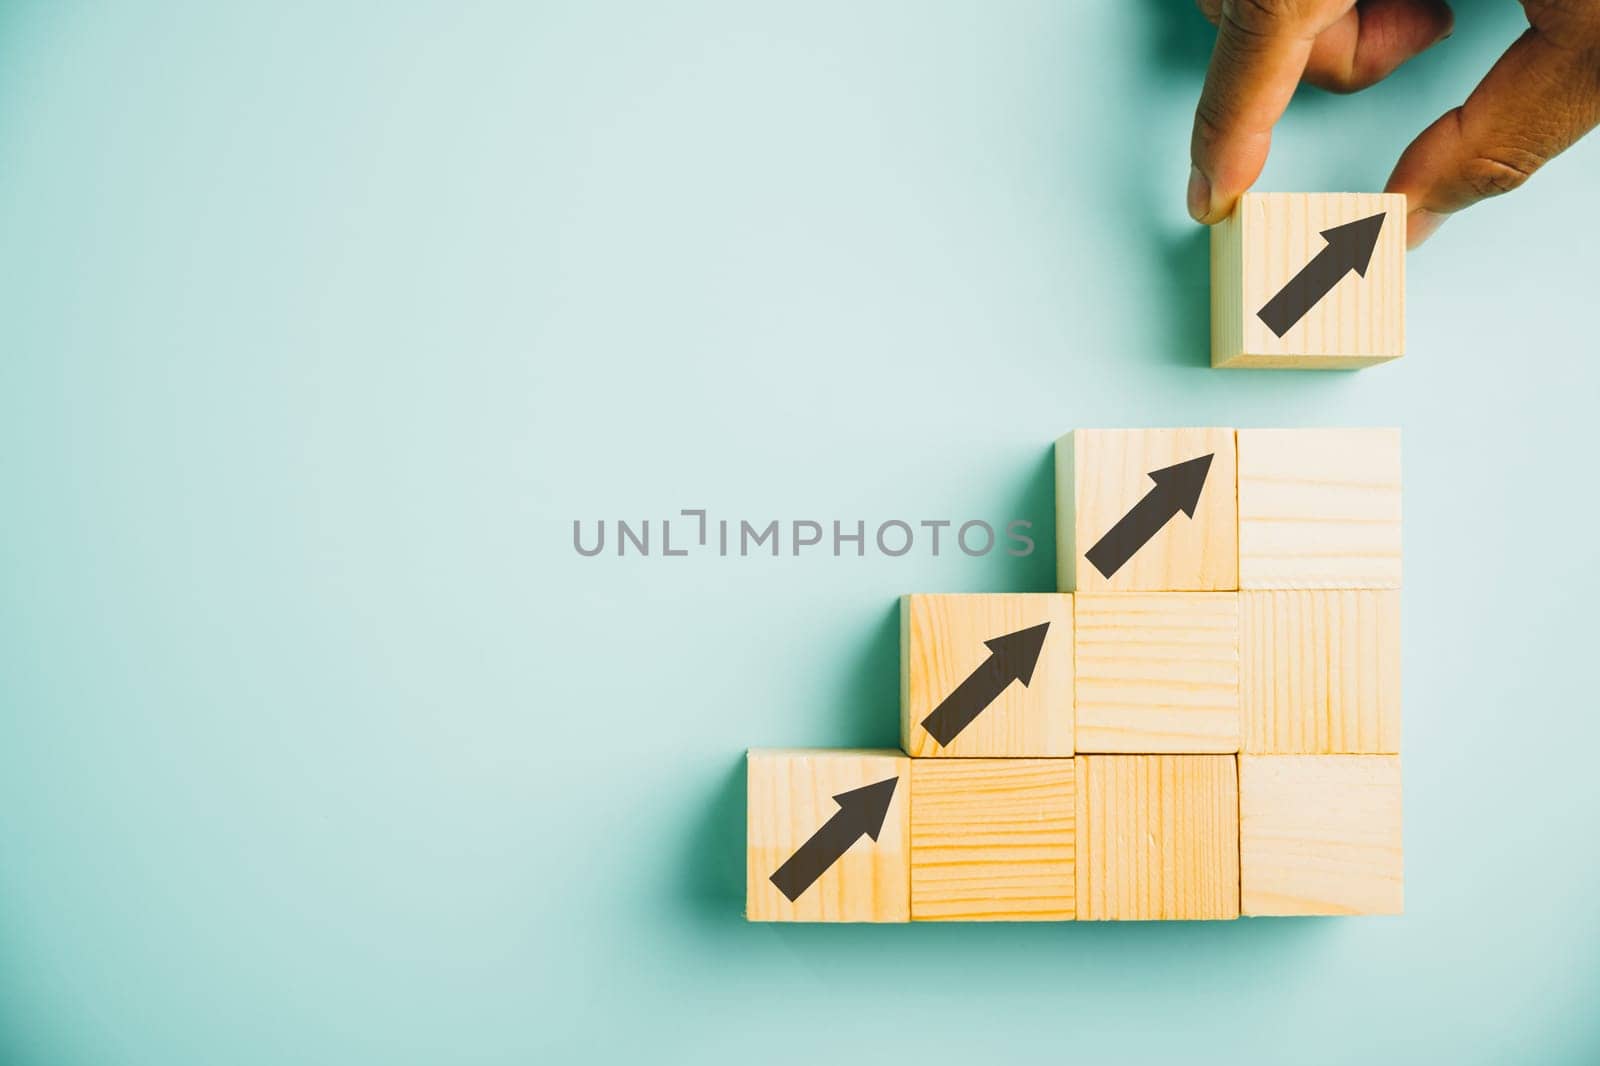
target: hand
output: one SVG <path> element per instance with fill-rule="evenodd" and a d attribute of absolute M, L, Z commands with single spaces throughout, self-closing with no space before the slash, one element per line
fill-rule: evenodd
<path fill-rule="evenodd" d="M 1198 0 L 1202 10 L 1218 27 L 1218 36 L 1195 119 L 1187 206 L 1195 219 L 1208 224 L 1222 220 L 1259 175 L 1266 161 L 1273 125 L 1283 113 L 1301 78 L 1334 92 L 1353 92 L 1379 81 L 1409 59 L 1451 34 L 1453 15 L 1444 0 Z M 1426 129 L 1402 154 L 1386 189 L 1408 196 L 1407 244 L 1415 248 L 1453 212 L 1519 186 L 1538 168 L 1600 123 L 1600 0 L 1522 0 L 1531 28 L 1515 41 L 1463 103 Z"/>

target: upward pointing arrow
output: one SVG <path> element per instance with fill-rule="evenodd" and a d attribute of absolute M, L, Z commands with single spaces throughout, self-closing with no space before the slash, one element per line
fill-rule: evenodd
<path fill-rule="evenodd" d="M 1147 474 L 1156 485 L 1092 547 L 1084 555 L 1105 578 L 1109 579 L 1146 543 L 1180 512 L 1193 519 L 1214 452 Z"/>
<path fill-rule="evenodd" d="M 1278 337 L 1282 337 L 1351 271 L 1364 278 L 1385 218 L 1385 213 L 1379 213 L 1321 231 L 1326 245 L 1259 310 L 1258 316 Z"/>
<path fill-rule="evenodd" d="M 920 724 L 942 746 L 947 745 L 1015 680 L 1027 687 L 1037 664 L 1049 624 L 1046 622 L 984 642 L 991 654 L 948 695 Z"/>
<path fill-rule="evenodd" d="M 791 902 L 795 901 L 863 835 L 876 841 L 881 830 L 899 777 L 891 777 L 882 781 L 835 795 L 833 799 L 840 809 L 771 875 L 770 880 Z"/>

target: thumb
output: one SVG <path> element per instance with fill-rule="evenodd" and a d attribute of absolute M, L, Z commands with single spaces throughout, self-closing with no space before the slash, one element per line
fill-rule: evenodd
<path fill-rule="evenodd" d="M 1413 248 L 1427 239 L 1450 214 L 1486 198 L 1515 189 L 1544 164 L 1600 123 L 1600 8 L 1529 2 L 1526 6 L 1532 27 L 1501 57 L 1463 105 L 1442 116 L 1405 150 L 1388 182 L 1387 191 L 1408 196 L 1408 245 Z"/>

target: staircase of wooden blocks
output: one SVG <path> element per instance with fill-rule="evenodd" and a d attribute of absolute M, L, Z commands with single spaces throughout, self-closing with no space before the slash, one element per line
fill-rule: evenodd
<path fill-rule="evenodd" d="M 1077 430 L 1057 442 L 1058 592 L 1024 594 L 908 595 L 901 602 L 901 751 L 751 750 L 748 757 L 747 918 L 764 921 L 1071 920 L 1228 919 L 1242 915 L 1398 914 L 1402 906 L 1399 619 L 1401 484 L 1398 430 Z"/>

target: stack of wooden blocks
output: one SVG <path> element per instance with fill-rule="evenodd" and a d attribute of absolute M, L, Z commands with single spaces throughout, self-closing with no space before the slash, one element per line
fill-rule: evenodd
<path fill-rule="evenodd" d="M 747 918 L 801 921 L 1227 919 L 1239 916 L 1396 913 L 1402 905 L 1400 738 L 1400 444 L 1397 430 L 1076 430 L 1057 443 L 1059 593 L 910 596 L 902 599 L 902 751 L 753 750 L 749 753 Z M 1174 501 L 1170 518 L 1109 576 L 1096 566 L 1094 546 L 1149 498 L 1162 498 L 1165 472 L 1209 456 L 1196 497 Z"/>
<path fill-rule="evenodd" d="M 1075 430 L 1056 444 L 1058 593 L 905 596 L 901 606 L 901 751 L 752 750 L 748 755 L 747 918 L 762 921 L 1068 920 L 1230 919 L 1245 915 L 1397 914 L 1402 908 L 1399 591 L 1401 567 L 1400 441 L 1398 430 Z M 1214 366 L 1358 367 L 1402 354 L 1404 201 L 1393 196 L 1249 196 L 1212 237 Z"/>

